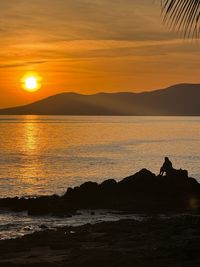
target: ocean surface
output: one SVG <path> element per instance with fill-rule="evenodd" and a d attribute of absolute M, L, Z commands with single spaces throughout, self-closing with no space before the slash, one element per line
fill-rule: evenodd
<path fill-rule="evenodd" d="M 100 182 L 106 179 L 112 178 L 119 180 L 138 171 L 143 168 L 147 168 L 153 172 L 158 173 L 164 157 L 169 156 L 175 168 L 183 168 L 188 170 L 190 176 L 195 177 L 200 183 L 200 117 L 117 117 L 110 116 L 106 117 L 96 116 L 0 116 L 0 197 L 31 196 L 58 194 L 63 194 L 68 187 L 73 187 L 89 180 Z M 7 214 L 0 212 L 0 232 L 15 235 L 12 231 L 14 225 L 9 225 L 10 221 L 28 222 L 30 229 L 34 226 L 25 215 Z M 5 225 L 7 225 L 7 232 L 5 232 Z M 20 217 L 18 221 L 15 216 Z M 15 219 L 11 220 L 10 216 Z"/>

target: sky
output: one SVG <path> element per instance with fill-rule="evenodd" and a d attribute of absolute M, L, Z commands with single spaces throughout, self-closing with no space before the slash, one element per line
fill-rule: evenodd
<path fill-rule="evenodd" d="M 182 83 L 200 83 L 199 71 L 200 67 L 200 47 L 198 42 L 194 40 L 183 40 L 180 35 L 170 30 L 168 25 L 164 25 L 161 14 L 160 0 L 0 0 L 0 7 L 0 108 L 30 103 L 47 96 L 63 92 L 74 92 L 86 94 L 91 94 L 99 92 L 107 92 L 130 91 L 135 92 L 148 91 L 166 87 L 173 84 Z M 28 72 L 36 72 L 42 79 L 42 87 L 37 92 L 31 93 L 23 90 L 21 82 L 22 78 Z"/>

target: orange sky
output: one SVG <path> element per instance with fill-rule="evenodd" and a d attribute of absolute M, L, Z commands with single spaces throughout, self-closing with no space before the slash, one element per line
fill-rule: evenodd
<path fill-rule="evenodd" d="M 160 15 L 160 6 L 159 1 L 151 0 L 58 0 L 17 0 L 13 1 L 1 0 L 0 5 L 0 88 L 1 92 L 0 107 L 4 107 L 29 103 L 41 98 L 61 92 L 72 91 L 87 94 L 99 92 L 133 91 L 137 92 L 165 87 L 172 84 L 188 82 L 195 83 L 200 83 L 199 73 L 200 65 L 199 55 L 200 51 L 199 44 L 194 41 L 182 40 L 175 33 L 171 33 L 163 24 Z M 42 78 L 42 88 L 34 93 L 24 92 L 20 83 L 21 78 L 29 71 L 36 71 Z"/>

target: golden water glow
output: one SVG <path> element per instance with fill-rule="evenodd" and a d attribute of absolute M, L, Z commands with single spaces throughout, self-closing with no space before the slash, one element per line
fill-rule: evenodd
<path fill-rule="evenodd" d="M 29 73 L 25 74 L 23 78 L 21 80 L 23 89 L 28 92 L 34 92 L 40 89 L 41 87 L 41 82 L 42 78 L 36 73 Z"/>
<path fill-rule="evenodd" d="M 27 155 L 29 155 L 33 153 L 38 150 L 37 137 L 37 123 L 29 122 L 25 124 L 25 133 L 24 138 L 25 136 L 24 143 L 24 149 Z"/>
<path fill-rule="evenodd" d="M 42 170 L 41 165 L 38 159 L 40 156 L 41 151 L 40 150 L 41 145 L 39 143 L 39 129 L 38 124 L 34 121 L 37 121 L 37 116 L 26 116 L 27 120 L 27 123 L 24 123 L 22 128 L 21 126 L 21 133 L 23 137 L 23 141 L 21 145 L 20 143 L 20 148 L 23 154 L 23 161 L 22 168 L 19 169 L 18 172 L 20 179 L 20 183 L 25 189 L 25 195 L 33 195 L 34 193 L 34 188 L 37 187 L 40 182 L 41 181 L 37 178 L 41 176 Z"/>

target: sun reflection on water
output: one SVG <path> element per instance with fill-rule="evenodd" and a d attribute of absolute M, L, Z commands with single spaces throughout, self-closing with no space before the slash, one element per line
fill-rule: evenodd
<path fill-rule="evenodd" d="M 40 130 L 37 121 L 37 116 L 32 116 L 24 123 L 23 124 L 23 132 L 22 130 L 23 138 L 23 142 L 21 147 L 22 157 L 22 161 L 21 167 L 19 170 L 19 174 L 20 182 L 24 189 L 25 195 L 32 195 L 35 193 L 35 189 L 40 187 L 41 185 L 41 181 L 40 177 L 42 177 L 42 171 L 41 152 L 40 140 L 39 136 Z"/>
<path fill-rule="evenodd" d="M 25 123 L 25 127 L 24 132 L 25 130 L 24 138 L 25 136 L 24 143 L 24 148 L 27 154 L 31 154 L 38 150 L 39 149 L 37 139 L 37 131 L 38 133 L 37 123 L 29 122 L 27 123 Z"/>
<path fill-rule="evenodd" d="M 174 118 L 152 117 L 108 117 L 48 116 L 9 116 L 0 118 L 0 193 L 2 197 L 13 196 L 57 194 L 63 194 L 69 186 L 72 187 L 89 180 L 100 182 L 103 180 L 113 178 L 117 180 L 130 175 L 139 170 L 145 167 L 156 173 L 157 173 L 165 155 L 169 156 L 176 168 L 184 168 L 188 169 L 191 177 L 199 178 L 199 172 L 200 120 L 196 117 L 187 118 L 178 117 Z"/>

